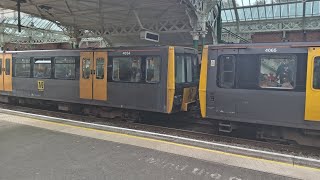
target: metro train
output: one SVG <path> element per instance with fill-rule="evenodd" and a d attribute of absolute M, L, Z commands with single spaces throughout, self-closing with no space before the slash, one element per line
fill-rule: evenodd
<path fill-rule="evenodd" d="M 163 114 L 172 117 L 177 112 L 189 114 L 201 113 L 201 120 L 213 122 L 220 132 L 228 133 L 242 129 L 251 128 L 255 130 L 258 138 L 274 141 L 295 142 L 305 145 L 320 146 L 320 43 L 270 43 L 266 44 L 230 44 L 205 46 L 199 59 L 197 50 L 185 47 L 169 46 L 139 47 L 130 47 L 84 50 L 48 50 L 7 52 L 0 54 L 0 60 L 3 68 L 0 77 L 0 101 L 54 107 L 64 111 L 80 111 L 86 114 L 111 118 L 120 117 L 135 121 L 150 113 Z M 201 73 L 199 63 L 201 61 Z"/>
<path fill-rule="evenodd" d="M 83 111 L 87 114 L 111 118 L 120 117 L 134 121 L 139 120 L 140 116 L 145 112 L 171 113 L 179 111 L 187 111 L 188 105 L 196 103 L 198 81 L 199 77 L 199 67 L 197 51 L 191 48 L 168 46 L 161 46 L 157 47 L 129 47 L 92 50 L 55 50 L 23 51 L 7 52 L 0 54 L 0 63 L 4 67 L 0 74 L 0 89 L 1 93 L 0 100 L 3 102 L 16 102 L 20 104 L 33 104 L 43 106 L 57 106 L 59 110 L 70 111 Z"/>
<path fill-rule="evenodd" d="M 209 119 L 219 119 L 219 130 L 225 132 L 230 132 L 234 129 L 251 126 L 258 129 L 257 134 L 260 138 L 281 141 L 290 140 L 302 144 L 316 146 L 320 147 L 320 43 L 270 43 L 266 44 L 236 44 L 212 46 L 206 46 L 203 51 L 202 60 L 202 66 L 199 87 L 199 97 L 202 117 Z"/>

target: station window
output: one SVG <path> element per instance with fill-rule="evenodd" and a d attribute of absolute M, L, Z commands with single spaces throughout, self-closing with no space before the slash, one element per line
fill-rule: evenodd
<path fill-rule="evenodd" d="M 14 72 L 14 76 L 17 77 L 30 77 L 31 71 L 30 58 L 17 58 L 15 59 Z"/>
<path fill-rule="evenodd" d="M 268 88 L 289 89 L 293 89 L 295 85 L 295 74 L 296 70 L 297 58 L 295 55 L 265 55 L 260 57 L 260 61 L 261 65 L 260 64 L 259 86 L 262 88 Z"/>
<path fill-rule="evenodd" d="M 185 71 L 185 65 L 184 56 L 182 55 L 177 55 L 176 57 L 176 61 L 175 65 L 176 63 L 175 71 L 176 69 L 175 73 L 176 79 L 175 78 L 176 83 L 184 83 L 186 82 Z"/>
<path fill-rule="evenodd" d="M 82 61 L 82 78 L 84 79 L 88 79 L 90 78 L 91 70 L 91 60 L 88 58 L 83 58 Z"/>
<path fill-rule="evenodd" d="M 135 56 L 131 57 L 113 57 L 113 74 L 112 72 L 113 81 L 132 82 L 140 82 L 141 80 L 141 57 L 139 56 Z"/>
<path fill-rule="evenodd" d="M 158 56 L 150 56 L 146 57 L 146 82 L 151 83 L 156 83 L 160 81 L 160 57 Z"/>
<path fill-rule="evenodd" d="M 6 59 L 5 64 L 5 73 L 6 75 L 10 75 L 11 67 L 11 62 L 10 64 L 11 60 L 10 59 Z"/>
<path fill-rule="evenodd" d="M 220 72 L 219 79 L 219 86 L 225 88 L 233 88 L 235 83 L 235 56 L 231 55 L 224 55 L 220 57 L 219 66 L 220 67 L 219 72 Z"/>
<path fill-rule="evenodd" d="M 75 79 L 75 58 L 73 57 L 55 57 L 55 78 L 58 79 Z"/>
<path fill-rule="evenodd" d="M 316 57 L 314 60 L 314 70 L 313 77 L 314 75 L 313 80 L 313 88 L 316 89 L 320 89 L 320 57 Z"/>
<path fill-rule="evenodd" d="M 33 74 L 35 78 L 50 78 L 51 76 L 51 58 L 36 58 L 34 61 L 34 74 Z"/>

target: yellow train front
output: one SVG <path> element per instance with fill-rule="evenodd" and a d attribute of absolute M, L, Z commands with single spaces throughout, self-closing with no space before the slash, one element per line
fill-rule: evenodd
<path fill-rule="evenodd" d="M 199 95 L 202 117 L 213 120 L 217 120 L 220 132 L 231 132 L 237 129 L 252 127 L 257 130 L 257 136 L 264 139 L 268 139 L 280 141 L 295 141 L 301 144 L 316 146 L 320 146 L 320 43 L 270 43 L 268 44 L 237 44 L 210 46 L 205 47 L 203 51 L 200 82 L 199 89 Z"/>
<path fill-rule="evenodd" d="M 7 52 L 0 54 L 0 59 L 3 69 L 0 75 L 0 86 L 1 96 L 0 100 L 3 102 L 14 102 L 22 104 L 32 104 L 54 106 L 61 110 L 70 111 L 78 110 L 96 115 L 111 117 L 122 116 L 126 116 L 135 118 L 140 112 L 147 112 L 170 113 L 187 110 L 189 104 L 194 103 L 196 99 L 198 80 L 198 64 L 197 51 L 190 48 L 167 46 L 159 46 L 157 47 L 128 47 L 90 50 L 51 50 Z"/>

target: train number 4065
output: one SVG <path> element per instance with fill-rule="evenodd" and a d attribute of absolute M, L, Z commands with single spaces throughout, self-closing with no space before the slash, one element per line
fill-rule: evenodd
<path fill-rule="evenodd" d="M 277 48 L 269 48 L 264 50 L 266 51 L 264 52 L 268 52 L 272 53 L 277 52 Z"/>

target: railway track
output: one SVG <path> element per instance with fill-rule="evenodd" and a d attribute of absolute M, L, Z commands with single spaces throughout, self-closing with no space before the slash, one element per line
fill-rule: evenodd
<path fill-rule="evenodd" d="M 62 112 L 52 110 L 48 110 L 30 107 L 20 106 L 13 105 L 0 103 L 0 108 L 5 109 L 41 115 L 49 116 L 58 118 L 69 119 L 75 121 L 93 123 L 98 124 L 118 127 L 139 130 L 176 136 L 198 140 L 210 142 L 216 142 L 223 143 L 229 145 L 260 150 L 277 153 L 288 154 L 290 155 L 316 159 L 320 159 L 320 152 L 318 148 L 296 145 L 290 145 L 254 140 L 256 139 L 247 139 L 243 137 L 237 137 L 217 134 L 217 132 L 210 130 L 214 128 L 210 126 L 210 123 L 206 124 L 200 123 L 198 124 L 194 122 L 182 121 L 162 120 L 161 123 L 157 122 L 155 118 L 151 120 L 146 123 L 136 123 L 128 122 L 124 120 L 119 118 L 111 119 L 88 116 L 81 115 Z"/>

